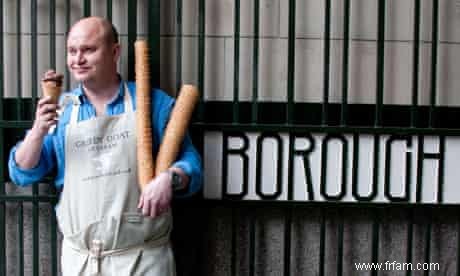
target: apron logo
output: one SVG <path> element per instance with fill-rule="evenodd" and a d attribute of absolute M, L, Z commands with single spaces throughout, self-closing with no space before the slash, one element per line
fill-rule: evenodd
<path fill-rule="evenodd" d="M 76 141 L 74 144 L 74 150 L 82 150 L 86 149 L 89 151 L 98 151 L 107 150 L 117 146 L 118 142 L 121 140 L 129 139 L 130 135 L 130 131 L 123 131 L 123 132 L 112 134 L 100 137 L 101 136 L 95 136 L 91 137 L 81 140 Z"/>
<path fill-rule="evenodd" d="M 105 152 L 107 153 L 102 153 L 95 157 L 91 159 L 92 165 L 93 165 L 95 170 L 101 173 L 108 171 L 111 164 L 111 162 L 113 154 L 109 152 Z"/>

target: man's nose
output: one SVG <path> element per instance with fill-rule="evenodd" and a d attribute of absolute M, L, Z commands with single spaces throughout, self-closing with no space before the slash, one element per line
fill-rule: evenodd
<path fill-rule="evenodd" d="M 76 58 L 77 64 L 81 64 L 85 63 L 86 60 L 82 52 L 78 52 L 76 56 Z"/>

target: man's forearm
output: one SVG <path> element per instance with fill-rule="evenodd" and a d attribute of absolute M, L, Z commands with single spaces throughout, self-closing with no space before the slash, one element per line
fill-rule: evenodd
<path fill-rule="evenodd" d="M 52 102 L 53 99 L 49 96 L 39 99 L 35 116 L 35 120 L 32 129 L 27 134 L 23 142 L 16 151 L 15 158 L 16 164 L 23 169 L 30 169 L 36 167 L 40 161 L 40 157 L 43 145 L 44 138 L 47 134 L 51 126 L 56 125 L 57 108 L 57 104 Z"/>
<path fill-rule="evenodd" d="M 44 137 L 42 135 L 38 134 L 33 130 L 29 131 L 24 140 L 20 145 L 17 150 L 15 156 L 15 160 L 19 167 L 23 169 L 30 169 L 36 167 L 39 163 L 41 152 L 43 145 L 43 141 Z"/>

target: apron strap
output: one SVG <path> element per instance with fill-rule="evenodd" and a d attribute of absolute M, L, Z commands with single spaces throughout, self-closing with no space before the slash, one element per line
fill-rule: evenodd
<path fill-rule="evenodd" d="M 127 112 L 133 112 L 134 108 L 133 107 L 132 98 L 127 85 L 128 84 L 124 83 L 124 111 Z M 80 105 L 80 103 L 78 100 L 78 104 L 74 104 L 72 108 L 70 119 L 70 123 L 74 124 L 78 122 L 78 117 Z"/>
<path fill-rule="evenodd" d="M 141 244 L 135 245 L 128 247 L 109 250 L 102 250 L 101 248 L 102 244 L 101 244 L 100 240 L 93 240 L 91 246 L 90 250 L 81 248 L 77 245 L 72 242 L 71 240 L 64 237 L 63 242 L 67 247 L 78 253 L 83 255 L 87 255 L 91 257 L 103 258 L 104 257 L 118 255 L 126 254 L 136 250 L 150 248 L 155 248 L 163 246 L 168 244 L 170 240 L 170 232 L 156 239 L 149 240 Z"/>
<path fill-rule="evenodd" d="M 79 104 L 74 104 L 72 107 L 70 119 L 70 122 L 68 123 L 75 124 L 76 124 L 78 120 L 78 116 L 79 112 L 80 102 L 77 103 Z"/>
<path fill-rule="evenodd" d="M 102 242 L 99 240 L 93 240 L 91 244 L 91 248 L 89 250 L 80 248 L 68 239 L 64 237 L 63 244 L 78 254 L 87 258 L 89 263 L 90 275 L 100 275 L 101 271 L 101 261 L 104 257 L 111 256 L 121 255 L 131 253 L 140 250 L 148 248 L 155 248 L 169 244 L 170 231 L 167 234 L 161 237 L 146 242 L 142 244 L 130 246 L 131 247 L 109 250 L 102 250 Z"/>
<path fill-rule="evenodd" d="M 131 94 L 127 85 L 125 81 L 124 86 L 124 111 L 127 112 L 132 112 L 134 111 L 134 107 L 133 106 Z"/>

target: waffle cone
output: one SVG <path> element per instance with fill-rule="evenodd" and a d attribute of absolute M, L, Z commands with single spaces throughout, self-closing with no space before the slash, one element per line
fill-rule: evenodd
<path fill-rule="evenodd" d="M 51 102 L 57 104 L 60 96 L 61 95 L 62 87 L 55 82 L 53 81 L 42 81 L 41 84 L 42 88 L 43 96 L 47 96 L 51 97 Z"/>
<path fill-rule="evenodd" d="M 182 87 L 171 114 L 170 119 L 166 128 L 162 143 L 160 146 L 156 161 L 156 168 L 155 175 L 156 175 L 168 169 L 175 161 L 180 150 L 184 138 L 187 132 L 187 129 L 193 113 L 194 108 L 199 99 L 199 94 L 197 88 L 191 85 L 183 85 Z"/>
<path fill-rule="evenodd" d="M 135 67 L 136 89 L 136 115 L 137 149 L 138 179 L 140 188 L 142 191 L 154 177 L 154 167 L 152 145 L 151 110 L 150 83 L 149 58 L 147 41 L 142 40 L 135 41 Z"/>

